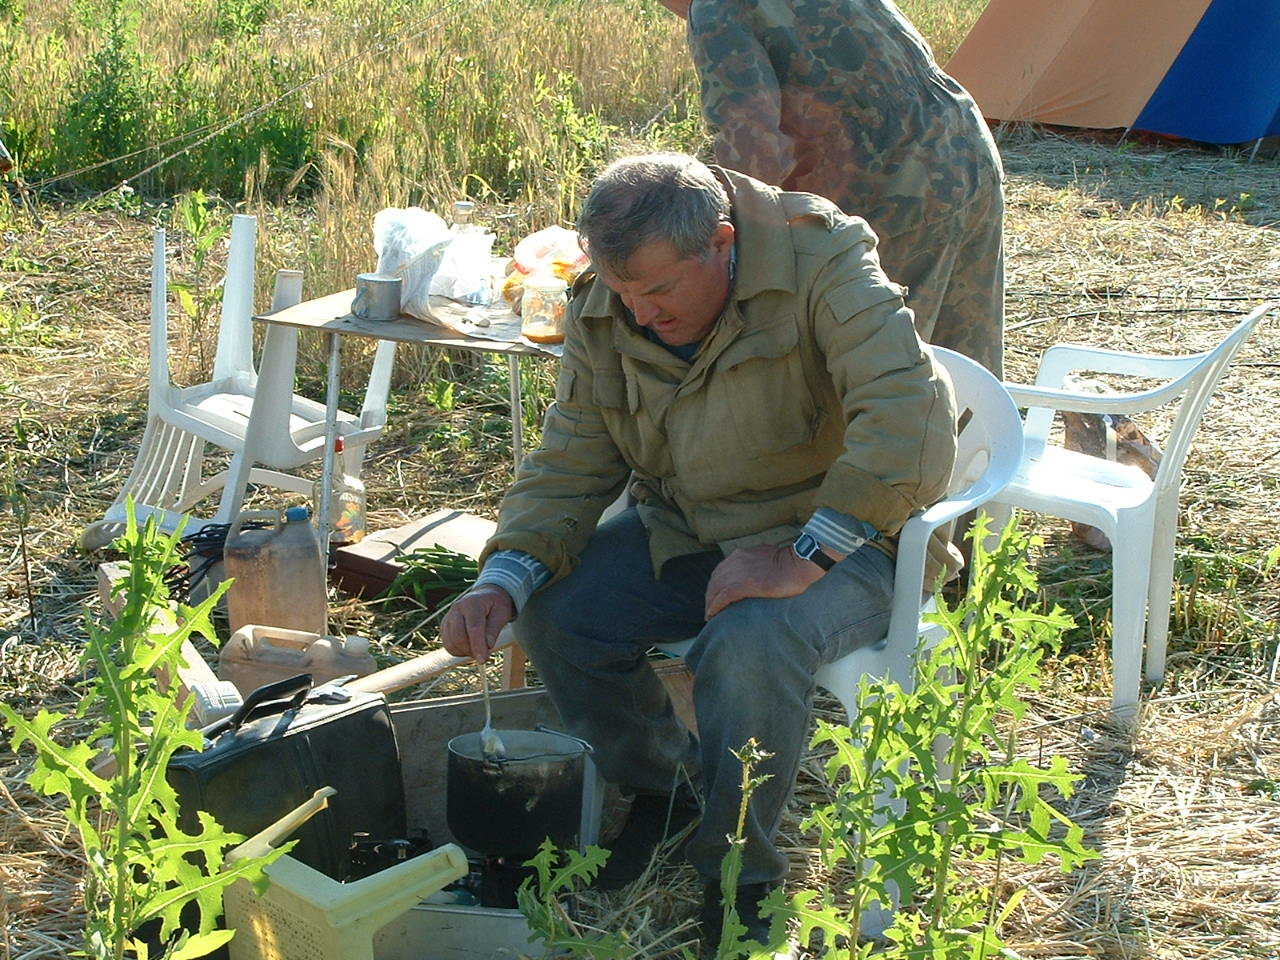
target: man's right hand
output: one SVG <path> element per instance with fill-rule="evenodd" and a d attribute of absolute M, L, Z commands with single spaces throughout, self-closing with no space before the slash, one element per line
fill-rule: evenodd
<path fill-rule="evenodd" d="M 446 650 L 456 656 L 470 656 L 478 662 L 484 662 L 497 641 L 498 634 L 505 625 L 515 618 L 515 607 L 510 595 L 498 585 L 485 584 L 474 588 L 457 599 L 452 605 L 441 623 L 441 639 Z"/>

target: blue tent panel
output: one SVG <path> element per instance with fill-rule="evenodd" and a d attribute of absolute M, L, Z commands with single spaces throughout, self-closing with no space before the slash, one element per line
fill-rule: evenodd
<path fill-rule="evenodd" d="M 1214 0 L 1133 125 L 1137 129 L 1219 144 L 1239 143 L 1270 135 L 1280 135 L 1280 15 L 1280 3 L 1275 0 Z"/>

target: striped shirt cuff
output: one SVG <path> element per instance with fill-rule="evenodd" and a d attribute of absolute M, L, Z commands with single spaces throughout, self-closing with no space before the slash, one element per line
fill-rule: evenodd
<path fill-rule="evenodd" d="M 826 507 L 822 507 L 817 509 L 803 529 L 823 546 L 829 548 L 834 553 L 845 555 L 854 552 L 863 542 L 879 539 L 880 535 L 875 527 L 851 515 Z"/>
<path fill-rule="evenodd" d="M 503 550 L 496 552 L 489 557 L 476 582 L 476 586 L 491 584 L 499 586 L 511 596 L 517 613 L 521 610 L 531 595 L 551 578 L 551 571 L 540 561 L 532 555 L 520 550 Z"/>

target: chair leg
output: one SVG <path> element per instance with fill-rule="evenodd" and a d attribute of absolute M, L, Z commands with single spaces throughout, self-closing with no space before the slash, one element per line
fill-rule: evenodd
<path fill-rule="evenodd" d="M 1113 665 L 1113 711 L 1119 721 L 1129 721 L 1135 716 L 1139 693 L 1150 567 L 1153 517 L 1148 512 L 1136 516 L 1123 514 L 1112 536 L 1113 550 L 1112 651 Z"/>
<path fill-rule="evenodd" d="M 1170 516 L 1158 515 L 1155 522 L 1149 579 L 1145 672 L 1146 679 L 1153 684 L 1161 681 L 1164 675 L 1170 620 L 1172 613 L 1172 581 L 1175 562 L 1175 546 L 1177 522 L 1176 500 L 1172 500 L 1172 510 L 1166 511 Z"/>

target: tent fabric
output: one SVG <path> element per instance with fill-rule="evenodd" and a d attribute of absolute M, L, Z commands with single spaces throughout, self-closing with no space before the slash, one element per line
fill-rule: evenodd
<path fill-rule="evenodd" d="M 947 65 L 947 71 L 970 91 L 985 116 L 994 120 L 1032 120 L 1049 124 L 1101 128 L 1133 128 L 1218 143 L 1236 143 L 1280 132 L 1280 70 L 1275 65 L 1280 47 L 1280 3 L 1275 0 L 992 0 Z"/>
<path fill-rule="evenodd" d="M 1158 87 L 1132 125 L 1138 129 L 1167 133 L 1213 143 L 1235 143 L 1280 133 L 1280 8 L 1275 0 L 1214 0 Z"/>

